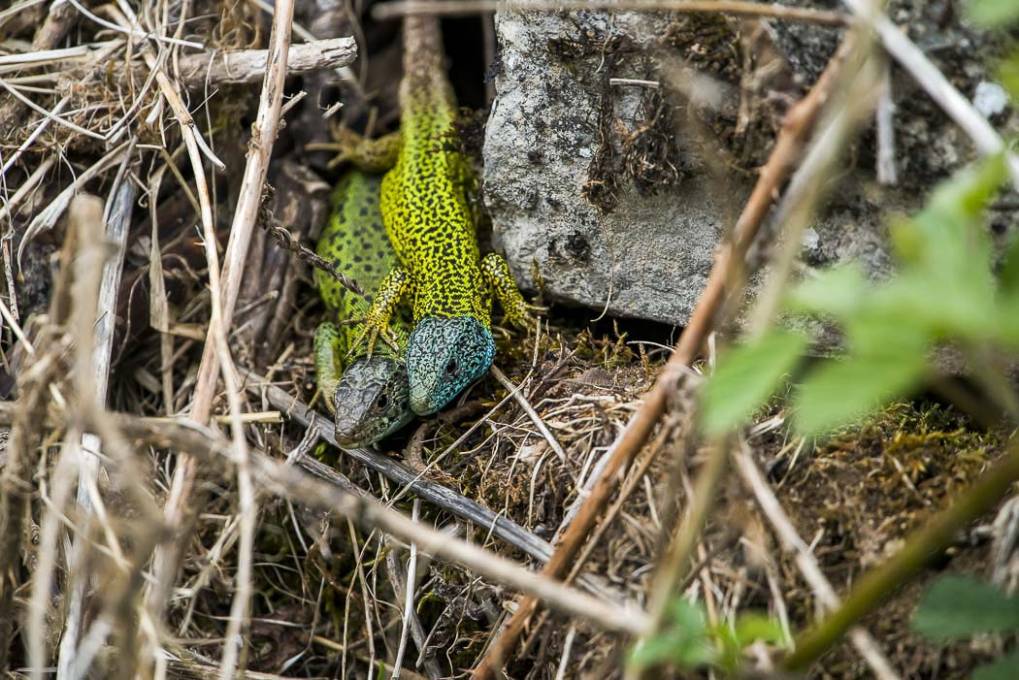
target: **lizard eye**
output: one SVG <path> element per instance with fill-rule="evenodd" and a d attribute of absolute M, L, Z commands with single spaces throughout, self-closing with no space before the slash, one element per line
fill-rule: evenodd
<path fill-rule="evenodd" d="M 375 404 L 378 409 L 384 409 L 388 406 L 389 400 L 387 394 L 383 393 L 377 397 Z"/>
<path fill-rule="evenodd" d="M 455 375 L 458 371 L 459 365 L 457 360 L 455 357 L 450 359 L 446 365 L 445 370 L 447 376 L 451 376 Z"/>

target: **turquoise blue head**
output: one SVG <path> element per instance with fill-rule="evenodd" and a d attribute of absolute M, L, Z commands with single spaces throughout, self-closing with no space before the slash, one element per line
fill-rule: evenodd
<path fill-rule="evenodd" d="M 473 317 L 462 316 L 449 318 L 426 317 L 417 324 L 410 336 L 406 356 L 407 371 L 410 388 L 410 407 L 416 414 L 425 415 L 438 411 L 455 398 L 464 388 L 484 375 L 492 365 L 495 353 L 495 343 L 490 329 Z"/>

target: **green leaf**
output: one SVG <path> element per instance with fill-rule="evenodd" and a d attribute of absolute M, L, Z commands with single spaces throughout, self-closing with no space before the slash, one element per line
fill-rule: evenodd
<path fill-rule="evenodd" d="M 945 640 L 967 637 L 977 633 L 1019 631 L 1019 597 L 1006 597 L 1002 591 L 987 583 L 970 577 L 950 575 L 939 579 L 923 596 L 912 622 L 913 629 L 931 639 Z"/>
<path fill-rule="evenodd" d="M 681 668 L 692 670 L 715 662 L 719 655 L 710 639 L 705 616 L 700 606 L 679 596 L 670 603 L 668 613 L 668 627 L 654 638 L 645 639 L 632 649 L 629 658 L 629 664 L 639 669 L 671 662 Z"/>
<path fill-rule="evenodd" d="M 800 433 L 809 436 L 817 436 L 854 421 L 891 400 L 907 393 L 922 379 L 926 369 L 925 351 L 909 353 L 892 353 L 876 356 L 852 355 L 844 360 L 832 360 L 809 374 L 796 392 L 794 398 L 794 423 Z"/>
<path fill-rule="evenodd" d="M 791 292 L 786 300 L 787 307 L 793 311 L 810 314 L 843 318 L 855 311 L 864 301 L 864 294 L 871 285 L 861 267 L 854 262 L 846 265 L 832 268 L 822 272 L 815 277 L 802 281 Z"/>
<path fill-rule="evenodd" d="M 873 347 L 877 350 L 889 343 L 897 345 L 909 342 L 909 352 L 921 344 L 951 338 L 964 338 L 980 341 L 996 338 L 1000 321 L 993 279 L 988 277 L 986 284 L 976 284 L 965 290 L 951 279 L 921 271 L 912 270 L 901 274 L 870 293 L 865 306 L 846 322 L 846 331 L 853 348 Z M 881 335 L 872 342 L 868 341 L 868 337 L 876 333 Z"/>
<path fill-rule="evenodd" d="M 1019 20 L 1019 4 L 1014 0 L 969 0 L 968 7 L 969 17 L 975 22 L 986 28 L 1004 28 L 1006 24 Z"/>
<path fill-rule="evenodd" d="M 998 193 L 1008 174 L 1008 170 L 1004 153 L 1000 153 L 988 156 L 958 172 L 951 178 L 937 187 L 928 204 L 928 208 L 923 211 L 955 215 L 968 218 L 976 218 L 980 216 L 987 205 Z"/>
<path fill-rule="evenodd" d="M 662 634 L 656 637 L 643 640 L 633 647 L 629 655 L 628 664 L 636 668 L 646 668 L 665 663 L 671 660 L 678 641 L 673 636 Z"/>
<path fill-rule="evenodd" d="M 998 79 L 1005 88 L 1010 93 L 1013 100 L 1019 100 L 1019 53 L 1015 53 L 999 65 Z"/>
<path fill-rule="evenodd" d="M 1000 327 L 997 300 L 998 285 L 991 270 L 992 246 L 983 218 L 986 205 L 998 192 L 1007 174 L 1003 156 L 997 155 L 973 164 L 936 188 L 926 208 L 913 218 L 893 225 L 891 235 L 896 252 L 903 264 L 898 276 L 879 288 L 862 309 L 880 309 L 882 314 L 897 319 L 901 326 L 919 326 L 932 340 L 963 338 L 979 342 L 995 340 Z"/>
<path fill-rule="evenodd" d="M 975 669 L 972 680 L 1014 680 L 1019 674 L 1019 650 L 1012 652 L 992 663 Z"/>
<path fill-rule="evenodd" d="M 990 200 L 996 196 L 1007 174 L 1007 168 L 1002 153 L 986 158 L 962 170 L 936 188 L 924 209 L 913 218 L 893 225 L 891 231 L 892 241 L 898 255 L 906 264 L 949 279 L 959 276 L 986 275 L 990 263 L 991 247 L 990 239 L 981 222 L 984 210 Z"/>
<path fill-rule="evenodd" d="M 785 634 L 779 621 L 759 613 L 750 612 L 739 616 L 735 628 L 735 635 L 742 649 L 759 640 L 773 644 L 780 644 L 785 642 Z"/>
<path fill-rule="evenodd" d="M 999 275 L 999 284 L 1003 293 L 1007 296 L 1015 295 L 1019 295 L 1019 233 L 1015 233 L 1012 238 L 1006 249 Z"/>
<path fill-rule="evenodd" d="M 803 334 L 791 331 L 776 329 L 750 343 L 730 350 L 721 356 L 717 368 L 708 381 L 703 392 L 702 425 L 705 433 L 709 435 L 719 434 L 739 425 L 767 400 L 778 389 L 784 376 L 794 368 L 807 346 L 807 339 Z"/>

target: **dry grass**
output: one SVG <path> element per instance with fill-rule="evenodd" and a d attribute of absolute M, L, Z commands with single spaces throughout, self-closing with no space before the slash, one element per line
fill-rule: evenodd
<path fill-rule="evenodd" d="M 382 60 L 362 62 L 367 81 L 354 82 L 343 43 L 309 48 L 305 100 L 295 103 L 276 142 L 251 122 L 272 97 L 271 88 L 200 78 L 179 63 L 204 52 L 268 48 L 272 21 L 256 2 L 210 0 L 51 4 L 16 0 L 17 12 L 0 11 L 0 245 L 7 290 L 4 305 L 0 506 L 0 665 L 9 678 L 39 678 L 55 666 L 58 677 L 232 677 L 243 667 L 248 678 L 392 676 L 395 662 L 404 678 L 458 676 L 474 665 L 505 619 L 524 565 L 536 571 L 541 562 L 443 506 L 420 502 L 407 487 L 329 447 L 241 377 L 252 371 L 304 404 L 315 404 L 311 335 L 323 311 L 311 288 L 306 261 L 256 228 L 242 246 L 226 246 L 246 225 L 283 226 L 295 242 L 310 243 L 327 212 L 328 185 L 308 167 L 325 168 L 303 145 L 326 134 L 322 111 L 343 100 L 348 119 L 393 120 L 383 83 L 395 81 Z M 635 341 L 617 327 L 578 321 L 557 310 L 528 336 L 502 339 L 498 362 L 504 376 L 483 379 L 452 409 L 392 442 L 385 453 L 420 477 L 511 521 L 542 550 L 563 533 L 624 427 L 633 419 L 665 360 L 666 346 Z M 962 417 L 938 407 L 903 405 L 821 446 L 789 439 L 779 411 L 749 433 L 747 443 L 813 558 L 837 591 L 978 474 L 1002 449 L 999 435 L 975 433 Z M 689 403 L 673 403 L 631 466 L 574 570 L 575 590 L 533 578 L 562 612 L 617 607 L 619 622 L 544 612 L 534 618 L 508 668 L 510 677 L 543 678 L 617 674 L 640 615 L 653 576 L 663 540 L 681 516 L 705 452 L 683 435 Z M 795 557 L 776 548 L 767 520 L 733 478 L 724 483 L 681 590 L 704 603 L 713 624 L 746 610 L 765 610 L 792 632 L 812 621 L 819 594 L 805 585 Z M 894 618 L 866 622 L 900 673 L 934 673 L 966 667 L 985 655 L 960 644 L 942 655 L 902 632 L 916 588 L 896 602 Z M 413 533 L 380 506 L 393 507 L 449 539 L 432 553 L 416 550 Z M 252 143 L 274 161 L 267 181 L 241 182 L 246 152 Z M 986 531 L 954 548 L 960 565 L 978 563 L 988 551 Z M 854 652 L 839 649 L 829 675 L 846 678 L 865 671 Z M 332 464 L 327 486 L 315 486 L 303 472 L 317 455 Z M 338 37 L 362 31 L 339 13 L 330 27 Z M 272 462 L 286 462 L 294 476 L 272 479 Z M 233 437 L 200 426 L 208 414 Z M 487 548 L 469 560 L 462 540 Z M 656 98 L 648 104 L 655 119 L 669 103 Z M 757 649 L 761 668 L 779 650 Z"/>

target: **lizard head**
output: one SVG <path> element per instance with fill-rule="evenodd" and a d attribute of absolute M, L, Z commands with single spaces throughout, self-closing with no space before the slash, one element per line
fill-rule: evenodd
<path fill-rule="evenodd" d="M 495 342 L 490 330 L 475 318 L 466 316 L 448 318 L 427 317 L 418 322 L 410 336 L 406 355 L 408 376 L 410 385 L 410 406 L 415 413 L 422 415 L 433 413 L 444 407 L 468 385 L 483 376 L 490 369 L 495 353 Z"/>
<path fill-rule="evenodd" d="M 343 446 L 366 446 L 377 442 L 409 422 L 413 415 L 409 403 L 409 392 L 407 371 L 404 363 L 385 356 L 374 356 L 370 358 L 363 357 L 353 362 L 344 372 L 334 394 L 336 441 Z"/>

